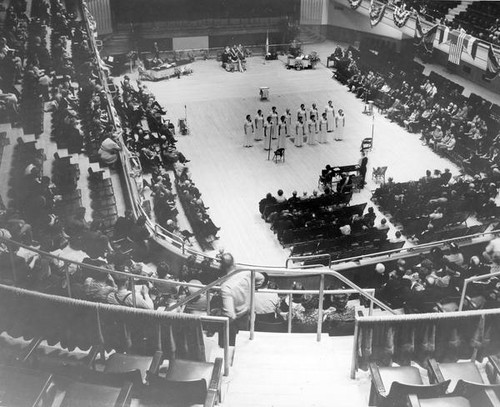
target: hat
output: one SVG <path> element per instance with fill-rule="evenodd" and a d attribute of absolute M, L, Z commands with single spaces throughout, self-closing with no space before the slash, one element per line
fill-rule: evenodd
<path fill-rule="evenodd" d="M 379 274 L 383 274 L 385 272 L 385 268 L 384 264 L 380 263 L 378 263 L 375 268 L 375 271 Z"/>

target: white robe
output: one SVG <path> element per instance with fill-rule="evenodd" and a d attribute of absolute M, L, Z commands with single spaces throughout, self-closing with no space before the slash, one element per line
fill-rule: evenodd
<path fill-rule="evenodd" d="M 336 118 L 336 122 L 337 128 L 335 134 L 335 140 L 343 140 L 343 137 L 345 125 L 345 115 L 338 115 Z"/>
<path fill-rule="evenodd" d="M 308 126 L 309 130 L 309 133 L 307 143 L 308 145 L 312 145 L 316 144 L 316 140 L 318 131 L 318 123 L 315 121 L 310 121 Z"/>
<path fill-rule="evenodd" d="M 285 148 L 286 146 L 286 138 L 288 134 L 288 132 L 286 122 L 284 123 L 280 123 L 278 127 L 278 139 L 277 148 Z"/>
<path fill-rule="evenodd" d="M 287 132 L 287 136 L 290 136 L 291 134 L 292 129 L 291 128 L 292 118 L 291 114 L 286 114 L 285 116 L 286 128 Z"/>
<path fill-rule="evenodd" d="M 329 132 L 333 132 L 335 129 L 335 112 L 334 108 L 328 105 L 325 107 L 325 111 L 327 118 L 328 127 L 327 131 Z"/>
<path fill-rule="evenodd" d="M 328 125 L 328 121 L 325 119 L 321 118 L 319 122 L 319 143 L 326 143 L 328 142 L 327 133 Z"/>
<path fill-rule="evenodd" d="M 244 132 L 245 136 L 244 139 L 244 147 L 248 147 L 253 146 L 253 144 L 252 140 L 254 136 L 254 126 L 252 122 L 250 121 L 245 120 L 244 125 Z"/>
<path fill-rule="evenodd" d="M 255 124 L 255 140 L 258 141 L 262 140 L 264 137 L 264 116 L 262 116 L 256 115 L 254 120 Z"/>
<path fill-rule="evenodd" d="M 297 147 L 302 147 L 305 135 L 306 135 L 306 131 L 305 130 L 306 128 L 304 123 L 297 122 L 296 125 L 295 138 L 294 145 Z"/>

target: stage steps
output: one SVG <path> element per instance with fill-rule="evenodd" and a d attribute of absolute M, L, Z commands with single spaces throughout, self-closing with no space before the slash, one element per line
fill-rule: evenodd
<path fill-rule="evenodd" d="M 358 407 L 367 406 L 370 380 L 368 374 L 360 373 L 355 381 L 349 378 L 353 340 L 353 336 L 339 337 L 329 337 L 324 333 L 318 343 L 315 334 L 295 334 L 256 332 L 254 340 L 249 340 L 249 332 L 238 333 L 234 361 L 229 377 L 224 380 L 222 407 L 287 407 L 291 406 Z"/>
<path fill-rule="evenodd" d="M 467 8 L 474 2 L 470 0 L 465 0 L 467 1 L 461 1 L 461 3 L 454 8 L 449 10 L 447 15 L 444 17 L 449 21 L 454 21 L 455 17 L 462 12 L 467 10 Z"/>

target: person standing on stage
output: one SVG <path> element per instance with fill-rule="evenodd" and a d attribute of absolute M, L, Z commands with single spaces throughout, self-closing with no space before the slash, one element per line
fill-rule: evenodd
<path fill-rule="evenodd" d="M 335 121 L 335 109 L 333 105 L 333 102 L 330 100 L 325 108 L 325 114 L 326 112 L 328 126 L 327 131 L 330 132 L 334 132 L 336 124 Z"/>
<path fill-rule="evenodd" d="M 285 115 L 286 127 L 286 131 L 287 137 L 290 137 L 291 135 L 291 131 L 292 115 L 290 109 L 287 108 L 286 111 Z"/>
<path fill-rule="evenodd" d="M 298 121 L 296 124 L 294 145 L 297 147 L 302 147 L 303 145 L 304 138 L 306 134 L 305 124 L 301 116 L 298 117 Z"/>
<path fill-rule="evenodd" d="M 258 141 L 262 140 L 264 136 L 264 124 L 265 120 L 263 114 L 261 110 L 258 110 L 254 120 L 255 124 L 255 140 Z"/>
<path fill-rule="evenodd" d="M 344 140 L 343 139 L 344 130 L 345 126 L 345 117 L 344 113 L 342 109 L 338 109 L 338 114 L 336 118 L 336 125 L 335 140 L 340 141 Z"/>
<path fill-rule="evenodd" d="M 280 119 L 281 120 L 278 127 L 278 141 L 277 148 L 285 148 L 286 142 L 286 137 L 289 135 L 288 132 L 286 120 L 286 116 L 282 115 Z"/>
<path fill-rule="evenodd" d="M 272 119 L 273 124 L 277 127 L 279 123 L 279 115 L 275 106 L 273 106 L 270 115 Z"/>
<path fill-rule="evenodd" d="M 368 158 L 366 154 L 362 152 L 362 157 L 360 161 L 360 165 L 359 172 L 360 178 L 359 189 L 363 189 L 366 183 L 365 181 L 367 170 Z"/>
<path fill-rule="evenodd" d="M 327 135 L 328 127 L 327 114 L 323 113 L 318 125 L 319 135 L 319 143 L 323 144 L 328 142 Z"/>
<path fill-rule="evenodd" d="M 314 115 L 317 121 L 319 118 L 319 113 L 317 108 L 316 103 L 313 103 L 311 108 L 309 112 L 309 117 L 311 120 Z"/>
<path fill-rule="evenodd" d="M 310 145 L 315 145 L 318 131 L 318 123 L 316 120 L 316 116 L 312 115 L 311 116 L 308 125 L 309 132 L 307 144 Z"/>
<path fill-rule="evenodd" d="M 271 116 L 268 116 L 266 121 L 264 125 L 264 150 L 268 151 L 271 147 L 271 138 L 272 140 L 274 134 L 273 133 L 274 128 L 273 127 L 272 120 Z"/>
<path fill-rule="evenodd" d="M 252 139 L 253 139 L 255 131 L 254 129 L 254 125 L 251 119 L 251 115 L 247 115 L 244 124 L 244 133 L 245 137 L 244 142 L 244 147 L 252 147 L 253 145 Z"/>
<path fill-rule="evenodd" d="M 302 121 L 305 125 L 307 121 L 307 113 L 304 104 L 301 104 L 299 109 L 297 112 L 297 120 L 299 120 L 299 118 L 302 118 Z"/>

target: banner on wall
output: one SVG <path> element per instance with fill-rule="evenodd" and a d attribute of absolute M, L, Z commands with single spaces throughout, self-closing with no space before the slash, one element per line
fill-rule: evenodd
<path fill-rule="evenodd" d="M 494 52 L 494 50 L 491 44 L 489 46 L 487 61 L 486 73 L 484 75 L 484 79 L 488 81 L 491 81 L 497 77 L 500 72 L 500 63 L 497 58 Z"/>

